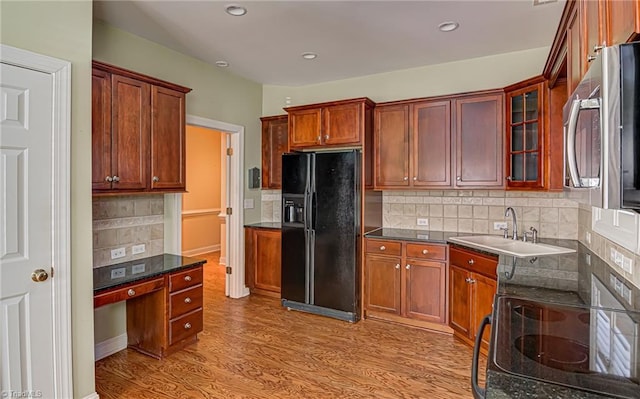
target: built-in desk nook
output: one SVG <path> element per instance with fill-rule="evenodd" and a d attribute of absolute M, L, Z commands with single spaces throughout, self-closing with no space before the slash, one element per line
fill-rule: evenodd
<path fill-rule="evenodd" d="M 127 325 L 128 347 L 156 358 L 162 358 L 188 345 L 197 341 L 197 334 L 203 330 L 203 266 L 206 260 L 169 254 L 155 256 L 97 268 L 94 269 L 94 308 L 125 300 L 127 301 Z"/>

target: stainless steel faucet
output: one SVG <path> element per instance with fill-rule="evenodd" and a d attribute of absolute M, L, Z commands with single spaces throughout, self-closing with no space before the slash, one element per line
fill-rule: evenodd
<path fill-rule="evenodd" d="M 517 223 L 517 219 L 515 210 L 511 207 L 507 207 L 505 213 L 505 217 L 512 216 L 513 230 L 512 239 L 514 240 L 518 240 Z"/>

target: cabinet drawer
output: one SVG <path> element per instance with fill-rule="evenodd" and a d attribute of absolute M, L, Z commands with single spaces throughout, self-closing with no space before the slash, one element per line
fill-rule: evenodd
<path fill-rule="evenodd" d="M 160 277 L 149 281 L 146 281 L 131 285 L 129 285 L 102 293 L 94 296 L 94 308 L 121 301 L 138 297 L 145 294 L 158 290 L 163 289 L 164 285 L 164 278 Z"/>
<path fill-rule="evenodd" d="M 202 307 L 203 293 L 202 285 L 194 287 L 170 294 L 170 319 L 177 317 L 201 307 Z"/>
<path fill-rule="evenodd" d="M 417 244 L 407 243 L 406 248 L 406 256 L 413 258 L 431 259 L 446 260 L 446 246 L 442 245 L 424 244 Z"/>
<path fill-rule="evenodd" d="M 366 253 L 374 253 L 384 255 L 394 255 L 399 256 L 402 252 L 402 243 L 399 241 L 392 241 L 378 240 L 366 239 Z"/>
<path fill-rule="evenodd" d="M 189 337 L 202 331 L 203 327 L 203 313 L 202 309 L 199 309 L 174 320 L 170 322 L 169 335 L 170 345 L 173 345 L 181 340 Z"/>
<path fill-rule="evenodd" d="M 172 292 L 178 291 L 195 285 L 202 284 L 203 278 L 203 272 L 202 265 L 198 267 L 189 269 L 185 271 L 171 274 L 170 277 L 169 291 Z"/>
<path fill-rule="evenodd" d="M 450 264 L 458 266 L 474 272 L 476 272 L 495 279 L 497 276 L 496 272 L 498 261 L 497 257 L 493 258 L 488 256 L 471 251 L 464 250 L 460 248 L 451 247 L 449 252 L 450 256 Z"/>

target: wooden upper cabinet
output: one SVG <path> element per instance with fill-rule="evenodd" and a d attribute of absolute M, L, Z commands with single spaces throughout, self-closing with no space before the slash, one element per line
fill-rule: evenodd
<path fill-rule="evenodd" d="M 143 190 L 148 188 L 148 163 L 150 128 L 150 84 L 119 75 L 112 75 L 112 160 L 113 188 L 120 190 Z"/>
<path fill-rule="evenodd" d="M 583 28 L 583 40 L 584 49 L 583 58 L 583 75 L 587 71 L 590 64 L 595 58 L 596 54 L 606 42 L 606 18 L 604 18 L 605 4 L 605 0 L 582 0 L 580 13 L 582 18 Z"/>
<path fill-rule="evenodd" d="M 185 190 L 185 94 L 177 91 L 161 87 L 152 86 L 151 96 L 152 108 L 151 141 L 151 189 L 164 191 L 173 190 Z"/>
<path fill-rule="evenodd" d="M 640 0 L 611 0 L 604 3 L 606 22 L 607 41 L 608 45 L 624 43 L 630 41 L 637 40 L 640 30 Z"/>
<path fill-rule="evenodd" d="M 503 169 L 504 162 L 503 143 L 504 126 L 503 113 L 503 103 L 504 93 L 477 95 L 455 99 L 456 128 L 455 133 L 455 151 L 456 155 L 455 168 L 455 187 L 491 187 L 498 188 L 504 186 Z"/>
<path fill-rule="evenodd" d="M 370 128 L 365 116 L 370 115 L 369 110 L 374 106 L 373 102 L 367 98 L 351 99 L 326 103 L 285 108 L 289 116 L 289 148 L 294 149 L 351 146 L 359 146 L 363 145 L 366 129 Z"/>
<path fill-rule="evenodd" d="M 322 111 L 321 108 L 311 108 L 289 112 L 289 144 L 291 148 L 301 148 L 321 145 L 322 123 L 321 115 Z"/>
<path fill-rule="evenodd" d="M 92 190 L 110 190 L 112 185 L 111 162 L 111 75 L 106 72 L 94 69 L 92 72 Z"/>
<path fill-rule="evenodd" d="M 376 107 L 374 111 L 374 138 L 375 180 L 374 184 L 376 188 L 393 187 L 406 187 L 410 186 L 409 177 L 410 148 L 409 131 L 409 105 L 404 105 Z"/>
<path fill-rule="evenodd" d="M 410 180 L 413 186 L 435 187 L 442 186 L 451 186 L 451 118 L 450 101 L 436 101 L 412 104 L 412 164 Z"/>
<path fill-rule="evenodd" d="M 288 151 L 288 115 L 278 115 L 280 116 L 264 117 L 260 118 L 262 123 L 262 178 L 261 187 L 267 189 L 281 189 L 282 179 L 282 154 Z"/>
<path fill-rule="evenodd" d="M 584 52 L 583 48 L 581 32 L 581 19 L 579 13 L 579 7 L 575 7 L 571 15 L 570 15 L 566 33 L 567 37 L 567 68 L 568 92 L 572 93 L 578 85 L 583 75 L 583 56 Z"/>
<path fill-rule="evenodd" d="M 92 75 L 92 186 L 94 194 L 123 192 L 128 193 L 155 191 L 160 192 L 185 191 L 185 95 L 190 89 L 100 62 L 94 61 Z"/>

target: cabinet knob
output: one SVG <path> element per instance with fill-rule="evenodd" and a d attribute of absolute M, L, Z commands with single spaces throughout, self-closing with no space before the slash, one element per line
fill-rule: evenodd
<path fill-rule="evenodd" d="M 602 50 L 604 46 L 600 45 L 594 45 L 593 50 L 596 53 Z"/>
<path fill-rule="evenodd" d="M 470 259 L 468 262 L 468 264 L 472 265 L 476 262 L 472 259 Z"/>
<path fill-rule="evenodd" d="M 590 55 L 588 55 L 587 58 L 587 62 L 591 62 L 595 60 L 596 58 L 596 56 Z"/>
<path fill-rule="evenodd" d="M 321 141 L 321 135 L 318 135 L 317 138 L 317 142 L 320 143 Z"/>
<path fill-rule="evenodd" d="M 379 249 L 382 251 L 386 250 L 386 248 L 383 244 Z"/>
<path fill-rule="evenodd" d="M 408 181 L 408 177 L 406 175 L 403 179 L 404 181 Z"/>
<path fill-rule="evenodd" d="M 456 179 L 457 181 L 461 181 L 461 177 L 459 176 L 457 176 Z"/>
<path fill-rule="evenodd" d="M 187 330 L 192 328 L 192 327 L 191 323 L 188 322 L 184 324 L 184 328 Z"/>
<path fill-rule="evenodd" d="M 423 249 L 422 252 L 423 255 L 425 255 L 429 253 L 430 252 L 426 249 Z"/>
<path fill-rule="evenodd" d="M 400 268 L 400 264 L 396 264 L 395 267 L 395 269 L 399 269 Z"/>
<path fill-rule="evenodd" d="M 112 178 L 113 182 L 119 182 L 120 180 L 119 176 L 115 175 Z"/>
<path fill-rule="evenodd" d="M 329 135 L 325 135 L 325 140 L 329 140 L 330 136 Z"/>
<path fill-rule="evenodd" d="M 187 297 L 184 299 L 184 303 L 189 304 L 192 302 L 192 301 L 190 297 Z"/>
<path fill-rule="evenodd" d="M 417 181 L 417 177 L 415 175 L 413 178 L 413 181 Z"/>
<path fill-rule="evenodd" d="M 113 180 L 114 179 L 110 176 L 106 176 L 105 181 L 108 182 L 112 182 Z"/>
<path fill-rule="evenodd" d="M 127 292 L 128 296 L 134 296 L 136 294 L 135 290 L 131 289 L 130 288 Z"/>
<path fill-rule="evenodd" d="M 469 284 L 472 284 L 476 282 L 476 280 L 469 277 L 467 277 L 466 279 L 465 277 L 465 282 Z"/>
<path fill-rule="evenodd" d="M 508 181 L 512 181 L 512 177 L 511 176 L 507 176 L 506 179 Z"/>
<path fill-rule="evenodd" d="M 412 265 L 408 264 L 404 267 L 408 270 L 412 267 L 410 266 Z"/>
<path fill-rule="evenodd" d="M 192 278 L 190 275 L 186 275 L 184 278 L 184 281 L 189 282 L 193 279 Z"/>
<path fill-rule="evenodd" d="M 158 176 L 153 176 L 153 179 L 152 177 L 153 182 L 159 182 L 160 180 Z"/>

